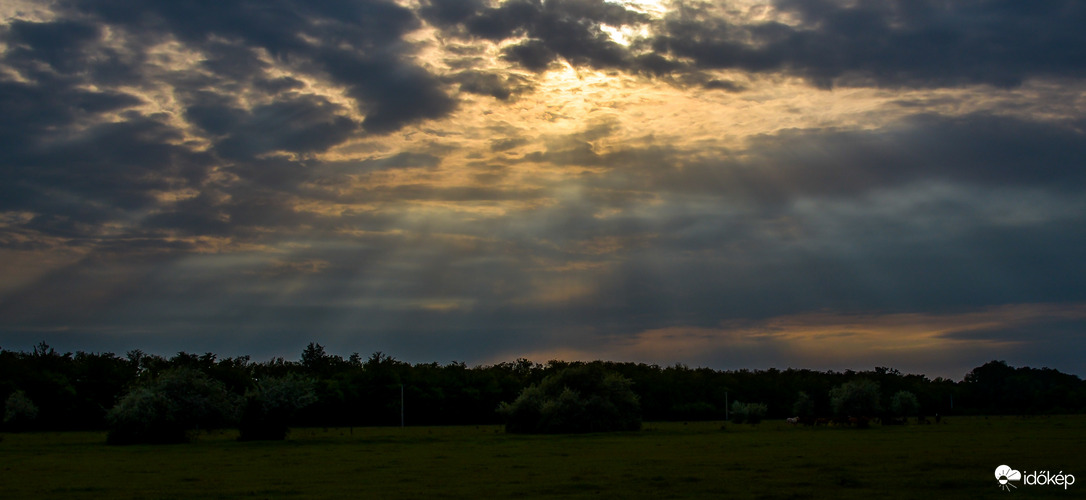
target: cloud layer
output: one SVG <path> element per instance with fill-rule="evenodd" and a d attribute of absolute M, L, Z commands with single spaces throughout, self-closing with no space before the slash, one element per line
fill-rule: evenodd
<path fill-rule="evenodd" d="M 1086 8 L 1074 1 L 1021 5 L 998 1 L 606 2 L 600 0 L 408 1 L 222 1 L 201 5 L 164 1 L 21 2 L 0 10 L 0 290 L 0 345 L 19 348 L 44 340 L 72 350 L 189 350 L 292 357 L 310 340 L 344 352 L 381 350 L 414 361 L 496 362 L 526 355 L 691 363 L 710 366 L 864 368 L 879 364 L 955 377 L 992 357 L 1086 374 L 1081 358 L 1086 269 L 1079 254 L 1086 240 L 1086 94 L 1083 90 Z"/>

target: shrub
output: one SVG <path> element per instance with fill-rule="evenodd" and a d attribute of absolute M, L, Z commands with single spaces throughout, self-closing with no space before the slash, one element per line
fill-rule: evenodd
<path fill-rule="evenodd" d="M 795 416 L 806 418 L 814 417 L 815 412 L 815 404 L 813 399 L 805 391 L 800 391 L 798 394 L 792 409 Z"/>
<path fill-rule="evenodd" d="M 5 401 L 3 423 L 7 429 L 16 431 L 29 429 L 36 419 L 39 411 L 37 406 L 33 402 L 21 389 L 12 393 Z"/>
<path fill-rule="evenodd" d="M 864 379 L 859 379 L 842 384 L 831 389 L 829 395 L 833 411 L 837 417 L 858 417 L 876 415 L 880 408 L 880 391 L 878 383 Z"/>
<path fill-rule="evenodd" d="M 746 404 L 737 400 L 732 402 L 730 409 L 730 421 L 735 424 L 742 424 L 746 419 L 746 414 L 747 408 Z"/>
<path fill-rule="evenodd" d="M 890 406 L 894 415 L 902 417 L 917 415 L 920 407 L 917 396 L 911 392 L 902 390 L 896 393 L 892 396 Z"/>
<path fill-rule="evenodd" d="M 593 365 L 583 365 L 570 367 L 547 377 L 538 385 L 529 386 L 511 403 L 502 403 L 497 411 L 506 418 L 506 432 L 517 433 L 574 433 L 639 430 L 641 423 L 640 407 L 637 395 L 632 392 L 630 380 Z"/>
<path fill-rule="evenodd" d="M 246 393 L 239 426 L 240 440 L 284 440 L 289 430 L 289 425 L 297 411 L 316 401 L 315 382 L 311 379 L 302 377 L 295 374 L 290 374 L 283 377 L 275 377 L 259 381 Z"/>
<path fill-rule="evenodd" d="M 237 400 L 223 385 L 197 370 L 189 368 L 173 368 L 134 386 L 107 415 L 108 428 L 107 443 L 114 444 L 156 443 L 177 443 L 191 441 L 197 430 L 220 428 L 233 422 L 237 412 Z"/>
<path fill-rule="evenodd" d="M 506 431 L 513 433 L 529 433 L 540 432 L 540 424 L 542 419 L 543 407 L 548 400 L 540 386 L 532 385 L 523 390 L 517 398 L 511 403 L 501 403 L 497 412 L 506 418 Z"/>
<path fill-rule="evenodd" d="M 740 424 L 744 422 L 751 424 L 757 424 L 761 422 L 767 413 L 768 407 L 762 403 L 743 403 L 739 401 L 734 401 L 730 408 L 730 421 L 735 424 Z"/>
<path fill-rule="evenodd" d="M 752 424 L 758 424 L 763 420 L 768 410 L 767 405 L 762 403 L 748 403 L 746 406 L 746 413 L 747 423 Z"/>

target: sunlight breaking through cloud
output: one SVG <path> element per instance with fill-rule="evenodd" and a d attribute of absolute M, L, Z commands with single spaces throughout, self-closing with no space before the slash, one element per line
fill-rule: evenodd
<path fill-rule="evenodd" d="M 385 350 L 411 359 L 487 361 L 530 354 L 698 363 L 724 368 L 747 362 L 837 367 L 877 362 L 948 373 L 997 357 L 1086 373 L 1082 360 L 1067 355 L 1082 343 L 1077 312 L 1086 299 L 1083 265 L 1086 133 L 1082 23 L 1086 9 L 1072 0 L 1010 7 L 987 1 L 965 4 L 757 1 L 450 0 L 323 2 L 225 0 L 208 6 L 155 0 L 134 5 L 93 0 L 81 2 L 7 2 L 0 11 L 0 252 L 0 343 L 18 348 L 43 340 L 108 346 L 219 351 L 218 342 L 261 346 L 257 356 L 291 353 L 312 340 L 351 351 Z"/>

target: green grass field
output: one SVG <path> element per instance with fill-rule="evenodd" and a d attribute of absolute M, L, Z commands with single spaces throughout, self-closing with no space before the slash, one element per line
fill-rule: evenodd
<path fill-rule="evenodd" d="M 508 435 L 499 427 L 366 428 L 362 429 L 295 429 L 285 442 L 238 442 L 232 432 L 206 434 L 190 445 L 106 447 L 103 433 L 49 433 L 3 434 L 0 446 L 0 498 L 533 498 L 537 497 L 648 498 L 1086 498 L 1086 416 L 1047 417 L 957 417 L 939 425 L 855 429 L 824 427 L 793 427 L 781 421 L 768 421 L 756 426 L 704 422 L 694 423 L 650 423 L 636 433 L 545 436 Z M 1069 488 L 1021 485 L 1008 493 L 999 489 L 992 471 L 1003 463 L 1022 471 L 1043 470 L 1076 474 L 1078 483 Z"/>

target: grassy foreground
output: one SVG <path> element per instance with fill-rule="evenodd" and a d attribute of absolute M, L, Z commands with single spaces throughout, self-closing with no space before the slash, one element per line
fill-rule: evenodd
<path fill-rule="evenodd" d="M 0 435 L 0 496 L 6 498 L 526 498 L 560 496 L 599 498 L 1082 498 L 1086 490 L 1086 416 L 956 418 L 939 425 L 855 429 L 794 427 L 776 420 L 755 426 L 712 423 L 651 423 L 635 433 L 546 436 L 507 435 L 498 427 L 367 428 L 363 429 L 296 429 L 285 442 L 237 442 L 232 432 L 208 434 L 188 445 L 112 447 L 104 445 L 104 433 L 37 433 Z M 1061 486 L 1020 486 L 1008 493 L 999 489 L 992 471 L 1003 463 L 1022 471 L 1045 470 L 1075 474 L 1077 482 L 1065 491 Z"/>

